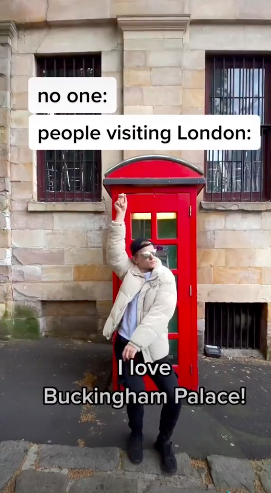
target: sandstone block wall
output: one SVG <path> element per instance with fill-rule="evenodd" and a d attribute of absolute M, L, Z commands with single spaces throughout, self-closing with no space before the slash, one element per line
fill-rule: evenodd
<path fill-rule="evenodd" d="M 86 328 L 86 337 L 98 338 L 111 304 L 111 275 L 106 264 L 104 249 L 108 224 L 111 216 L 111 203 L 104 189 L 102 204 L 37 204 L 36 156 L 28 147 L 28 127 L 27 90 L 28 79 L 36 73 L 35 56 L 39 54 L 97 52 L 102 53 L 102 74 L 116 77 L 118 84 L 118 114 L 205 114 L 205 59 L 208 51 L 249 53 L 253 51 L 271 53 L 271 5 L 269 0 L 225 2 L 220 0 L 101 0 L 66 1 L 64 10 L 62 0 L 42 0 L 37 3 L 2 0 L 0 18 L 0 90 L 0 237 L 0 314 L 15 313 L 15 317 L 37 318 L 42 332 L 63 333 L 66 324 L 68 334 L 76 335 L 75 324 L 68 317 L 83 317 L 81 321 Z M 271 350 L 271 209 L 268 204 L 205 204 L 202 192 L 198 198 L 198 311 L 199 345 L 202 350 L 204 339 L 206 302 L 261 302 L 267 304 L 266 337 L 267 354 Z M 102 151 L 102 172 L 125 158 L 140 154 L 141 150 L 121 152 Z M 203 167 L 205 154 L 200 151 L 176 151 L 168 153 Z M 10 21 L 14 21 L 17 25 L 10 28 Z"/>
<path fill-rule="evenodd" d="M 160 27 L 155 30 L 147 27 L 143 29 L 140 20 L 128 24 L 120 18 L 119 23 L 123 31 L 123 47 L 124 51 L 123 68 L 123 83 L 124 91 L 123 96 L 124 114 L 151 114 L 156 115 L 204 114 L 205 86 L 205 51 L 199 49 L 191 50 L 189 43 L 189 31 L 188 27 L 190 16 L 184 15 L 180 17 L 176 16 L 175 23 L 176 30 L 172 30 L 172 20 L 165 17 Z M 195 152 L 175 150 L 176 151 L 166 151 L 167 154 L 190 161 L 202 166 L 203 152 Z M 124 151 L 124 157 L 128 158 L 146 153 L 164 153 L 151 149 L 149 151 L 135 150 Z"/>
<path fill-rule="evenodd" d="M 200 212 L 198 218 L 198 304 L 199 336 L 202 346 L 203 342 L 204 322 L 205 315 L 204 306 L 206 302 L 241 302 L 254 303 L 259 302 L 268 304 L 268 315 L 270 319 L 271 285 L 270 269 L 271 261 L 271 221 L 270 212 L 222 212 Z M 266 351 L 270 351 L 270 322 L 268 322 L 267 333 L 267 346 Z"/>
<path fill-rule="evenodd" d="M 12 256 L 11 239 L 10 195 L 11 189 L 11 174 L 10 151 L 10 111 L 11 103 L 10 99 L 11 85 L 10 79 L 12 52 L 12 39 L 15 31 L 11 29 L 5 23 L 1 26 L 0 33 L 0 70 L 1 74 L 0 81 L 0 317 L 4 316 L 11 307 L 12 295 L 12 284 L 11 261 Z"/>
<path fill-rule="evenodd" d="M 268 313 L 270 312 L 271 288 L 269 273 L 271 253 L 271 211 L 268 204 L 251 204 L 247 206 L 243 204 L 201 204 L 204 194 L 200 194 L 198 204 L 198 317 L 199 347 L 203 347 L 205 324 L 205 302 L 244 302 L 253 303 L 260 302 L 268 304 Z M 205 54 L 215 48 L 219 52 L 227 51 L 249 53 L 254 50 L 271 52 L 270 32 L 270 26 L 260 25 L 227 25 L 190 25 L 189 34 L 189 49 L 192 54 L 199 50 Z M 264 354 L 270 358 L 270 324 L 267 320 L 264 329 L 266 342 Z M 189 160 L 194 163 L 198 162 L 199 155 L 189 151 Z M 205 89 L 201 89 L 202 97 L 205 99 Z"/>
<path fill-rule="evenodd" d="M 191 18 L 196 21 L 247 21 L 247 23 L 254 21 L 262 21 L 263 23 L 271 19 L 271 6 L 269 0 L 261 0 L 257 2 L 253 0 L 240 0 L 225 2 L 221 0 L 172 0 L 131 0 L 90 0 L 81 0 L 79 4 L 71 0 L 65 1 L 65 8 L 63 8 L 63 0 L 42 0 L 34 3 L 29 1 L 23 2 L 16 0 L 11 1 L 7 0 L 2 0 L 1 5 L 1 20 L 13 20 L 18 23 L 32 23 L 57 22 L 88 21 L 113 19 L 118 16 L 143 15 L 162 15 L 191 14 Z"/>
<path fill-rule="evenodd" d="M 55 54 L 63 53 L 102 52 L 102 75 L 116 77 L 118 84 L 118 113 L 122 113 L 122 38 L 118 34 L 116 26 L 109 26 L 89 28 L 73 27 L 49 29 L 43 27 L 17 30 L 12 46 L 7 47 L 3 53 L 11 97 L 5 91 L 5 105 L 11 105 L 0 110 L 6 139 L 1 152 L 2 160 L 3 192 L 8 185 L 10 189 L 3 197 L 2 205 L 1 264 L 1 312 L 6 313 L 7 305 L 10 313 L 16 320 L 24 318 L 38 320 L 42 334 L 63 335 L 101 341 L 101 331 L 112 304 L 112 276 L 106 263 L 105 253 L 106 233 L 111 214 L 111 203 L 104 189 L 102 204 L 41 204 L 37 203 L 36 154 L 28 148 L 28 79 L 36 74 L 36 53 Z M 103 173 L 109 167 L 121 161 L 122 151 L 111 152 L 103 151 L 102 156 Z"/>

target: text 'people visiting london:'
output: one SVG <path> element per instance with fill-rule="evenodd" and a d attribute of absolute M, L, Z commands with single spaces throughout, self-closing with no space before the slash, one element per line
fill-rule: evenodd
<path fill-rule="evenodd" d="M 148 375 L 152 380 L 160 392 L 164 392 L 167 397 L 161 412 L 159 432 L 154 446 L 161 456 L 161 466 L 166 473 L 175 473 L 177 469 L 176 459 L 172 447 L 171 437 L 178 420 L 181 409 L 181 400 L 175 401 L 175 390 L 178 385 L 178 378 L 168 359 L 169 352 L 168 325 L 174 314 L 177 302 L 177 290 L 174 276 L 169 268 L 164 266 L 157 256 L 154 245 L 146 238 L 137 238 L 132 241 L 130 247 L 132 258 L 128 256 L 125 247 L 125 239 L 126 235 L 125 218 L 127 207 L 127 198 L 125 194 L 120 194 L 114 205 L 116 210 L 116 219 L 110 223 L 107 244 L 107 261 L 112 270 L 122 282 L 110 314 L 104 326 L 103 334 L 108 340 L 116 333 L 114 352 L 118 365 L 119 382 L 124 388 L 136 393 L 144 392 L 145 388 L 143 376 L 135 371 L 131 371 L 131 360 L 134 367 L 146 365 Z M 132 463 L 140 464 L 143 459 L 143 422 L 144 408 L 143 404 L 130 400 L 126 403 L 129 422 L 130 432 L 127 447 L 127 454 Z M 163 365 L 169 368 L 168 372 L 153 371 Z"/>

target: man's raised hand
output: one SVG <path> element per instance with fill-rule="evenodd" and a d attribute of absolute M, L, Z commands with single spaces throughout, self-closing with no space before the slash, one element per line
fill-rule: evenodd
<path fill-rule="evenodd" d="M 119 194 L 118 196 L 118 200 L 116 201 L 114 205 L 117 212 L 118 213 L 120 213 L 125 214 L 127 209 L 127 199 L 126 194 Z"/>

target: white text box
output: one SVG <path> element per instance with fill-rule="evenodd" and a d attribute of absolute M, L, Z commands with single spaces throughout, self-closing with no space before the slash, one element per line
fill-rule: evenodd
<path fill-rule="evenodd" d="M 31 113 L 114 113 L 117 109 L 117 80 L 112 77 L 31 77 L 28 83 L 28 108 Z"/>
<path fill-rule="evenodd" d="M 204 116 L 186 115 L 140 115 L 78 116 L 54 116 L 32 115 L 29 119 L 29 147 L 33 150 L 48 150 L 52 149 L 59 150 L 86 150 L 90 149 L 97 150 L 193 150 L 257 150 L 261 147 L 260 124 L 260 116 L 218 116 L 208 115 Z"/>

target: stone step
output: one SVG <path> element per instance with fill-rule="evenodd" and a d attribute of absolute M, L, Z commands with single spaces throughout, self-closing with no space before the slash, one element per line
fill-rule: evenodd
<path fill-rule="evenodd" d="M 12 477 L 14 473 L 18 470 L 27 454 L 29 447 L 29 442 L 24 442 L 6 441 L 0 443 L 0 493 Z"/>
<path fill-rule="evenodd" d="M 249 461 L 244 459 L 240 459 L 228 457 L 214 455 L 206 458 L 210 467 L 211 475 L 216 488 L 231 489 L 245 489 L 251 493 L 254 493 L 256 476 Z"/>
<path fill-rule="evenodd" d="M 209 467 L 212 483 L 208 477 L 208 470 L 203 475 L 200 467 L 192 466 L 195 464 L 187 454 L 183 452 L 176 454 L 178 466 L 177 474 L 172 476 L 165 475 L 160 468 L 160 458 L 155 450 L 144 450 L 144 460 L 140 465 L 136 466 L 130 463 L 125 452 L 113 447 L 95 448 L 34 444 L 22 441 L 8 441 L 0 443 L 0 493 L 6 493 L 6 488 L 13 493 L 60 493 L 85 493 L 94 492 L 113 493 L 117 491 L 121 493 L 200 493 L 204 490 L 219 491 L 223 490 L 246 491 L 250 493 L 256 493 L 256 480 L 260 482 L 265 493 L 271 493 L 271 460 L 258 462 L 256 470 L 249 460 L 215 455 L 207 456 L 207 463 Z"/>
<path fill-rule="evenodd" d="M 39 452 L 38 467 L 49 468 L 89 469 L 96 471 L 112 471 L 119 467 L 120 453 L 120 449 L 111 447 L 101 448 L 94 448 L 65 446 L 51 445 L 41 445 Z"/>
<path fill-rule="evenodd" d="M 263 487 L 266 492 L 267 493 L 271 493 L 271 464 L 270 462 L 268 463 L 263 465 L 262 470 L 260 474 L 260 480 Z"/>
<path fill-rule="evenodd" d="M 21 472 L 18 476 L 15 486 L 15 493 L 46 493 L 49 491 L 52 493 L 66 492 L 73 493 L 100 493 L 101 491 L 104 493 L 138 493 L 143 491 L 147 493 L 202 493 L 207 488 L 191 486 L 189 482 L 189 478 L 183 478 L 183 481 L 176 486 L 165 484 L 153 484 L 149 485 L 139 480 L 132 480 L 127 477 L 117 477 L 113 475 L 108 476 L 95 475 L 91 477 L 80 478 L 71 482 L 67 474 L 51 472 L 44 472 L 31 470 Z"/>
<path fill-rule="evenodd" d="M 56 493 L 65 492 L 69 484 L 69 478 L 67 474 L 58 473 L 50 472 L 46 472 L 31 470 L 26 470 L 21 472 L 18 476 L 16 480 L 15 493 L 47 493 L 45 492 Z"/>

